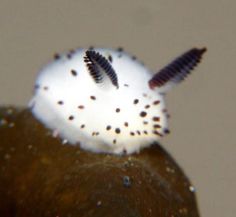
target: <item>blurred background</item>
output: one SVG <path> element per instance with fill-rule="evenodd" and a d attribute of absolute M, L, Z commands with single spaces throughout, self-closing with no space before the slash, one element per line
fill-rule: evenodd
<path fill-rule="evenodd" d="M 0 0 L 0 104 L 27 105 L 32 93 L 35 78 L 39 69 L 50 60 L 55 52 L 62 52 L 73 48 L 90 46 L 90 45 L 115 48 L 121 45 L 127 51 L 141 59 L 149 67 L 155 71 L 159 69 L 175 57 L 194 46 L 200 47 L 207 46 L 208 50 L 201 64 L 187 80 L 170 92 L 167 98 L 167 103 L 171 114 L 170 125 L 172 133 L 161 141 L 162 145 L 170 152 L 191 179 L 196 188 L 200 212 L 202 217 L 235 217 L 236 209 L 235 203 L 236 185 L 236 145 L 234 133 L 235 129 L 236 90 L 235 86 L 236 74 L 236 38 L 236 0 L 206 0 L 202 1 L 184 0 L 177 1 L 169 0 L 129 0 L 125 1 L 93 0 L 49 0 L 45 1 L 31 0 L 20 0 L 16 1 Z"/>

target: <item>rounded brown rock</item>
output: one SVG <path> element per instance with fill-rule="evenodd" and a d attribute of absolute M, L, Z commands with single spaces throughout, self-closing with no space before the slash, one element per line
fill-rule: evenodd
<path fill-rule="evenodd" d="M 134 155 L 122 156 L 99 154 L 83 151 L 77 146 L 68 145 L 49 130 L 45 129 L 31 114 L 28 109 L 5 108 L 0 108 L 0 212 L 2 217 L 76 217 L 183 217 L 199 217 L 193 187 L 181 169 L 167 152 L 157 144 Z"/>

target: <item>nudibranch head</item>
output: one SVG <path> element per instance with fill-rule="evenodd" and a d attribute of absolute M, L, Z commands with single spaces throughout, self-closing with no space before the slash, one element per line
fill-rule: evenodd
<path fill-rule="evenodd" d="M 167 122 L 168 116 L 164 101 L 164 93 L 175 84 L 182 80 L 198 63 L 206 49 L 198 49 L 194 48 L 180 56 L 167 66 L 155 74 L 154 74 L 134 57 L 129 55 L 121 49 L 89 48 L 91 49 L 79 49 L 63 55 L 56 55 L 54 61 L 41 70 L 35 84 L 35 94 L 30 103 L 30 107 L 34 116 L 48 128 L 65 140 L 72 144 L 79 144 L 82 148 L 96 152 L 102 152 L 120 154 L 138 152 L 141 148 L 149 146 L 155 141 L 169 132 Z"/>

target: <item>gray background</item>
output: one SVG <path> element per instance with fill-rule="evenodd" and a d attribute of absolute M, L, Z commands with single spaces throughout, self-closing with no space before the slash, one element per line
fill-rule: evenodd
<path fill-rule="evenodd" d="M 49 0 L 45 1 L 31 0 L 20 0 L 14 1 L 0 0 L 0 104 L 26 105 L 31 96 L 35 77 L 41 66 L 48 62 L 54 52 L 61 52 L 71 48 L 92 45 L 111 47 L 123 46 L 126 50 L 142 59 L 151 69 L 156 70 L 184 51 L 194 46 L 208 46 L 208 51 L 199 67 L 188 79 L 169 93 L 167 101 L 172 117 L 170 121 L 171 134 L 162 140 L 162 145 L 169 150 L 191 179 L 196 187 L 200 210 L 203 217 L 234 217 L 236 212 L 235 198 L 236 188 L 236 176 L 235 161 L 236 147 L 234 135 L 235 127 L 235 112 L 236 46 L 236 23 L 236 0 L 206 0 L 202 1 L 190 0 L 151 0 L 147 1 L 135 0 L 118 1 L 94 0 L 81 1 L 77 0 Z"/>

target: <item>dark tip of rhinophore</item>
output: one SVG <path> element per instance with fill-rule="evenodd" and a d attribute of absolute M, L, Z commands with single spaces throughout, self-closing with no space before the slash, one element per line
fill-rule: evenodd
<path fill-rule="evenodd" d="M 55 53 L 53 57 L 55 60 L 61 59 L 59 58 L 61 57 L 60 54 L 56 53 Z"/>
<path fill-rule="evenodd" d="M 123 47 L 118 47 L 117 50 L 119 52 L 123 52 L 124 51 Z"/>
<path fill-rule="evenodd" d="M 207 51 L 207 47 L 204 47 L 201 49 L 200 50 L 202 54 L 206 52 Z"/>
<path fill-rule="evenodd" d="M 207 47 L 198 48 L 196 47 L 192 49 L 199 51 L 197 52 L 201 55 L 202 55 L 208 50 Z"/>

